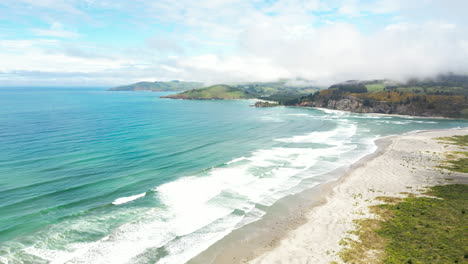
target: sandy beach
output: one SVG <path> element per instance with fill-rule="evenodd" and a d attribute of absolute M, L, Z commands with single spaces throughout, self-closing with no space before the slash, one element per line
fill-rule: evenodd
<path fill-rule="evenodd" d="M 467 182 L 466 175 L 459 173 L 448 173 L 436 168 L 444 157 L 446 152 L 456 150 L 456 146 L 445 144 L 434 138 L 468 134 L 468 129 L 462 129 L 427 131 L 378 139 L 376 143 L 378 147 L 377 151 L 363 158 L 345 171 L 341 171 L 342 176 L 337 180 L 317 187 L 295 196 L 280 200 L 264 219 L 235 231 L 192 260 L 191 263 L 316 263 L 342 262 L 337 254 L 343 249 L 339 242 L 346 237 L 352 237 L 349 232 L 355 230 L 354 220 L 374 217 L 369 211 L 369 206 L 381 203 L 374 198 L 381 196 L 406 197 L 408 193 L 419 194 L 428 186 L 458 182 Z"/>

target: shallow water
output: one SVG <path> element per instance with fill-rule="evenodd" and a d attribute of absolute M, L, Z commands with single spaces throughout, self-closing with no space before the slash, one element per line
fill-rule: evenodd
<path fill-rule="evenodd" d="M 425 119 L 353 114 L 300 108 L 248 108 L 252 101 L 189 101 L 158 99 L 163 93 L 137 92 L 109 92 L 99 89 L 19 88 L 1 88 L 0 96 L 0 263 L 183 263 L 232 231 L 263 216 L 262 206 L 270 206 L 280 198 L 332 179 L 322 176 L 336 168 L 347 165 L 375 150 L 374 139 L 381 136 L 428 129 L 467 127 L 468 122 L 459 120 Z"/>

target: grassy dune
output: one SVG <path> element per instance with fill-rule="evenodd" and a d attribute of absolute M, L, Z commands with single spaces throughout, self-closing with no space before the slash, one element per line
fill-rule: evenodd
<path fill-rule="evenodd" d="M 468 184 L 453 184 L 451 185 L 433 186 L 425 193 L 426 197 L 416 197 L 410 194 L 408 198 L 382 197 L 377 198 L 385 204 L 370 207 L 371 211 L 378 218 L 364 219 L 356 221 L 358 229 L 352 232 L 358 239 L 345 238 L 341 243 L 346 248 L 339 254 L 344 263 L 384 263 L 399 264 L 403 263 L 412 264 L 441 263 L 468 263 L 468 219 L 467 215 L 468 203 Z M 455 172 L 468 173 L 468 153 L 465 149 L 468 145 L 468 136 L 456 136 L 445 138 L 438 138 L 442 143 L 460 146 L 460 151 L 448 152 L 445 160 L 439 167 Z"/>
<path fill-rule="evenodd" d="M 446 153 L 446 160 L 439 167 L 450 171 L 457 172 L 468 173 L 468 151 L 453 151 Z M 468 136 L 455 136 L 453 137 L 437 138 L 443 143 L 455 145 L 462 147 L 466 150 L 466 147 L 468 147 Z"/>
<path fill-rule="evenodd" d="M 340 255 L 344 263 L 384 263 L 399 264 L 406 263 L 410 264 L 443 263 L 468 263 L 468 228 L 466 224 L 468 220 L 467 214 L 468 204 L 468 185 L 454 184 L 455 185 L 434 186 L 426 194 L 433 197 L 410 197 L 403 199 L 387 197 L 380 198 L 388 203 L 372 207 L 371 211 L 380 217 L 376 219 L 366 219 L 358 221 L 359 228 L 353 233 L 358 236 L 359 240 L 345 240 L 341 243 L 348 246 Z"/>

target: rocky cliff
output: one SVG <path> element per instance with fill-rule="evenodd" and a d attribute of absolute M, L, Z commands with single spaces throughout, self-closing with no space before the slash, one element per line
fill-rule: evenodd
<path fill-rule="evenodd" d="M 352 96 L 345 96 L 340 98 L 306 101 L 298 103 L 297 106 L 310 107 L 319 107 L 337 110 L 347 111 L 359 113 L 372 113 L 393 114 L 432 117 L 463 117 L 463 115 L 460 111 L 460 109 L 451 105 L 446 105 L 446 107 L 438 107 L 436 108 L 429 104 L 426 105 L 414 103 L 398 103 L 382 101 L 371 101 L 359 99 Z"/>

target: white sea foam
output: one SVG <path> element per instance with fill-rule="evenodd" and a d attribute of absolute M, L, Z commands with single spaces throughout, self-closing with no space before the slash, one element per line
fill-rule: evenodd
<path fill-rule="evenodd" d="M 281 116 L 277 115 L 279 116 L 261 116 L 260 119 L 262 121 L 271 122 L 275 122 L 279 123 L 281 122 L 285 122 L 285 120 L 281 118 Z"/>
<path fill-rule="evenodd" d="M 45 248 L 40 245 L 24 249 L 29 254 L 38 256 L 52 264 L 65 263 L 100 263 L 104 264 L 123 263 L 127 263 L 135 256 L 152 247 L 161 247 L 176 237 L 171 231 L 170 223 L 162 221 L 163 216 L 160 209 L 152 209 L 145 211 L 149 219 L 143 219 L 125 224 L 116 229 L 109 235 L 95 242 L 79 243 L 74 243 L 67 245 L 67 250 L 61 250 L 50 248 Z M 78 224 L 88 225 L 88 221 L 80 221 Z M 85 227 L 83 231 L 89 231 Z"/>
<path fill-rule="evenodd" d="M 426 121 L 416 120 L 412 122 L 417 123 L 432 124 L 436 124 L 439 122 L 435 121 Z"/>
<path fill-rule="evenodd" d="M 313 115 L 301 113 L 297 113 L 295 114 L 284 114 L 287 116 L 311 116 Z"/>
<path fill-rule="evenodd" d="M 224 178 L 208 177 L 187 177 L 162 185 L 155 189 L 161 202 L 165 204 L 172 215 L 171 225 L 176 235 L 181 236 L 189 234 L 206 225 L 218 219 L 229 215 L 233 210 L 229 208 L 209 203 L 209 201 L 217 196 L 223 189 L 226 183 Z"/>
<path fill-rule="evenodd" d="M 342 144 L 344 140 L 348 139 L 354 135 L 357 130 L 357 126 L 354 124 L 348 124 L 343 122 L 338 128 L 330 131 L 318 131 L 314 132 L 304 135 L 294 136 L 289 138 L 285 138 L 275 139 L 276 141 L 290 143 L 316 143 L 333 144 L 335 145 Z"/>
<path fill-rule="evenodd" d="M 374 114 L 362 114 L 356 115 L 358 114 L 352 114 L 351 117 L 355 119 L 384 119 L 393 118 L 389 116 L 376 115 Z"/>
<path fill-rule="evenodd" d="M 241 158 L 236 158 L 226 163 L 227 165 L 241 161 L 245 160 L 247 158 L 243 157 L 239 157 Z"/>
<path fill-rule="evenodd" d="M 319 110 L 328 114 L 336 115 L 340 116 L 349 115 L 350 113 L 345 111 L 329 109 L 325 108 L 314 108 L 318 110 Z"/>
<path fill-rule="evenodd" d="M 235 229 L 242 227 L 248 224 L 256 221 L 260 219 L 265 215 L 265 211 L 261 210 L 257 208 L 252 208 L 252 210 L 248 212 L 244 218 L 236 225 Z"/>
<path fill-rule="evenodd" d="M 9 263 L 9 260 L 5 257 L 0 256 L 0 263 Z"/>
<path fill-rule="evenodd" d="M 173 240 L 164 247 L 168 252 L 170 254 L 157 262 L 159 264 L 180 264 L 185 263 L 193 257 L 205 250 L 211 245 L 225 236 L 235 229 L 236 225 L 241 221 L 243 217 L 238 215 L 231 215 L 225 218 L 220 219 L 212 224 L 196 232 L 192 233 L 177 240 Z"/>
<path fill-rule="evenodd" d="M 382 120 L 376 121 L 374 122 L 380 123 L 393 124 L 397 124 L 402 125 L 415 123 L 420 124 L 436 124 L 439 122 L 435 121 L 426 121 L 418 120 L 409 119 L 405 120 L 400 120 L 402 121 L 396 120 Z"/>
<path fill-rule="evenodd" d="M 319 148 L 289 147 L 278 147 L 253 151 L 250 155 L 234 159 L 222 166 L 199 174 L 186 177 L 156 187 L 154 191 L 162 207 L 149 209 L 141 215 L 139 219 L 116 228 L 111 234 L 95 242 L 68 244 L 66 250 L 46 249 L 37 246 L 29 248 L 27 252 L 54 263 L 119 263 L 136 262 L 141 258 L 145 258 L 149 251 L 163 247 L 169 254 L 158 261 L 158 263 L 184 263 L 235 229 L 261 218 L 265 212 L 256 208 L 256 204 L 269 206 L 281 198 L 317 184 L 324 179 L 313 181 L 306 185 L 300 185 L 303 181 L 331 171 L 347 163 L 348 161 L 364 155 L 366 151 L 354 152 L 358 145 L 352 141 L 358 127 L 350 122 L 344 121 L 334 131 L 312 132 L 314 133 L 277 140 L 288 143 L 326 143 L 324 147 Z M 127 203 L 146 195 L 142 194 L 117 199 L 112 203 L 116 205 Z M 358 142 L 364 144 L 372 144 L 368 142 Z M 130 210 L 134 209 L 121 207 Z"/>
<path fill-rule="evenodd" d="M 127 203 L 143 197 L 147 194 L 145 193 L 140 193 L 142 194 L 132 195 L 134 196 L 122 197 L 117 199 L 112 202 L 112 204 L 117 205 L 119 205 Z"/>

